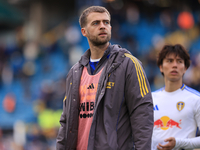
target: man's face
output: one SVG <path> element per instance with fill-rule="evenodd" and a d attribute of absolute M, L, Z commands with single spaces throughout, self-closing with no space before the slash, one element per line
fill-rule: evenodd
<path fill-rule="evenodd" d="M 182 82 L 182 78 L 187 69 L 185 66 L 184 60 L 172 53 L 172 54 L 167 55 L 165 59 L 163 59 L 163 63 L 164 64 L 160 65 L 160 70 L 164 75 L 165 81 L 178 82 L 178 81 Z"/>
<path fill-rule="evenodd" d="M 95 46 L 98 46 L 106 44 L 110 41 L 111 37 L 111 30 L 110 19 L 107 13 L 106 12 L 102 13 L 93 12 L 89 14 L 87 18 L 87 25 L 81 29 L 82 35 L 88 38 L 89 45 L 90 44 L 91 44 Z"/>

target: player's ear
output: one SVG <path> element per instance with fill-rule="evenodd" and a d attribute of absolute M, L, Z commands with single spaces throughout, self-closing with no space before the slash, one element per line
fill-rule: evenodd
<path fill-rule="evenodd" d="M 83 36 L 86 36 L 87 35 L 86 30 L 85 28 L 81 28 L 81 32 Z"/>

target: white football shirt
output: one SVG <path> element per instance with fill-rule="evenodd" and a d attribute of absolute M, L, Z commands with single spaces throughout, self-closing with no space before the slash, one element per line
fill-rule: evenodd
<path fill-rule="evenodd" d="M 152 92 L 153 101 L 154 105 L 154 126 L 152 138 L 152 150 L 156 150 L 157 148 L 158 143 L 164 144 L 164 139 L 168 138 L 169 137 L 173 137 L 181 139 L 183 139 L 195 137 L 197 128 L 197 125 L 199 128 L 200 124 L 200 93 L 197 91 L 185 85 L 184 84 L 181 88 L 173 92 L 167 92 L 162 88 L 154 92 Z M 173 149 L 175 150 L 179 150 L 184 148 L 177 147 Z"/>

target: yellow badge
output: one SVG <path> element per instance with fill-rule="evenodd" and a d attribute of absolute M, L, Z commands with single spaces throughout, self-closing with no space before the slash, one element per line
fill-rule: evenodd
<path fill-rule="evenodd" d="M 110 88 L 114 86 L 114 82 L 107 82 L 106 88 L 112 89 Z"/>
<path fill-rule="evenodd" d="M 184 108 L 185 104 L 184 102 L 178 102 L 176 106 L 178 110 L 179 111 L 180 111 Z"/>

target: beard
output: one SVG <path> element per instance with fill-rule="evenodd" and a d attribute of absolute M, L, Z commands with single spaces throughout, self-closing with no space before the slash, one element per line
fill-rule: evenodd
<path fill-rule="evenodd" d="M 107 37 L 102 39 L 98 37 L 93 36 L 89 36 L 88 39 L 94 46 L 99 46 L 104 45 L 108 42 L 109 42 L 111 38 L 111 34 L 107 34 Z"/>

